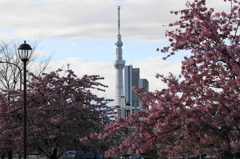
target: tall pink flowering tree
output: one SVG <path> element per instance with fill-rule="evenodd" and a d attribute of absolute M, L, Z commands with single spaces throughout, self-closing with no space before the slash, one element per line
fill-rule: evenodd
<path fill-rule="evenodd" d="M 5 156 L 9 156 L 7 157 L 10 158 L 12 157 L 12 153 L 16 148 L 17 142 L 17 138 L 19 138 L 20 134 L 19 128 L 22 127 L 22 123 L 19 122 L 20 118 L 23 118 L 18 114 L 19 110 L 19 107 L 10 104 L 8 100 L 12 100 L 11 95 L 7 92 L 3 91 L 5 92 L 1 92 L 0 99 L 0 148 L 1 158 L 4 158 Z"/>
<path fill-rule="evenodd" d="M 239 32 L 240 20 L 240 2 L 237 0 L 224 0 L 226 3 L 231 3 L 229 11 L 215 12 L 213 8 L 208 8 L 205 0 L 194 0 L 196 1 L 186 3 L 186 9 L 170 13 L 180 15 L 179 20 L 168 25 L 175 28 L 173 31 L 167 31 L 166 34 L 169 38 L 170 45 L 157 51 L 167 54 L 164 60 L 182 50 L 188 50 L 191 54 L 182 60 L 181 74 L 178 76 L 171 74 L 169 76 L 157 75 L 169 87 L 158 91 L 146 93 L 141 90 L 136 91 L 143 104 L 144 111 L 139 111 L 127 118 L 116 120 L 114 124 L 109 124 L 97 137 L 103 138 L 115 135 L 120 132 L 125 128 L 133 130 L 127 135 L 123 135 L 122 143 L 111 148 L 108 152 L 109 156 L 125 152 L 135 152 L 139 154 L 147 152 L 154 149 L 161 156 L 166 156 L 175 158 L 181 156 L 185 157 L 195 154 L 213 154 L 217 156 L 230 156 L 234 155 L 240 157 L 240 48 L 239 44 L 240 38 Z"/>
<path fill-rule="evenodd" d="M 59 70 L 40 76 L 36 76 L 30 73 L 31 80 L 28 81 L 27 100 L 27 144 L 28 152 L 37 152 L 52 159 L 57 159 L 65 152 L 68 150 L 77 150 L 80 152 L 91 152 L 102 153 L 101 149 L 107 142 L 104 143 L 100 140 L 94 139 L 90 139 L 80 142 L 80 139 L 92 133 L 101 131 L 104 124 L 110 121 L 111 116 L 113 112 L 111 108 L 107 104 L 107 100 L 92 93 L 93 89 L 103 91 L 104 85 L 97 81 L 104 79 L 96 75 L 90 76 L 86 75 L 81 78 L 77 77 L 72 70 L 69 69 L 65 71 L 60 69 Z M 22 138 L 22 133 L 23 129 L 22 124 L 22 100 L 21 92 L 10 92 L 11 98 L 10 102 L 7 103 L 3 103 L 1 121 L 3 124 L 1 131 L 3 131 L 2 136 L 2 141 L 7 142 L 3 138 L 11 140 L 11 147 L 14 152 L 22 152 L 23 147 Z"/>

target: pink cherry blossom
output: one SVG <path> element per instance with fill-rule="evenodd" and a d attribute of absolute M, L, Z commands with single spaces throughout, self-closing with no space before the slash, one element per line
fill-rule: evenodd
<path fill-rule="evenodd" d="M 240 20 L 240 4 L 239 0 L 229 0 L 225 3 L 231 3 L 229 11 L 216 13 L 213 8 L 207 7 L 206 0 L 197 0 L 185 3 L 187 8 L 176 12 L 180 16 L 178 21 L 169 24 L 170 27 L 174 26 L 174 30 L 165 32 L 169 39 L 170 45 L 161 49 L 161 53 L 166 53 L 164 60 L 181 52 L 181 50 L 190 51 L 191 55 L 187 57 L 182 61 L 181 74 L 165 76 L 157 74 L 156 77 L 162 80 L 168 87 L 162 90 L 146 93 L 140 90 L 134 89 L 142 103 L 144 109 L 130 115 L 128 118 L 116 120 L 113 124 L 109 124 L 101 133 L 105 137 L 110 137 L 118 134 L 122 135 L 120 146 L 117 145 L 108 151 L 108 155 L 116 155 L 126 151 L 139 153 L 155 152 L 160 156 L 167 156 L 170 158 L 185 157 L 189 155 L 207 153 L 215 155 L 217 157 L 232 157 L 230 156 L 240 157 L 240 149 L 239 145 L 240 131 L 240 72 L 240 36 L 239 32 Z M 127 134 L 122 133 L 124 128 L 132 128 L 132 131 Z"/>
<path fill-rule="evenodd" d="M 51 159 L 58 159 L 67 150 L 78 150 L 83 153 L 86 149 L 92 152 L 102 153 L 109 146 L 110 140 L 106 141 L 97 139 L 92 139 L 86 138 L 90 134 L 100 131 L 106 123 L 110 122 L 113 115 L 113 109 L 105 104 L 109 101 L 92 93 L 93 89 L 103 90 L 106 86 L 97 81 L 104 79 L 96 75 L 86 75 L 79 79 L 71 69 L 66 70 L 58 69 L 59 70 L 49 73 L 45 73 L 41 76 L 36 76 L 31 73 L 29 75 L 30 79 L 27 86 L 27 137 L 27 144 L 28 152 L 37 152 L 41 155 L 46 156 Z M 0 108 L 1 124 L 0 128 L 1 132 L 0 137 L 0 148 L 2 153 L 8 153 L 8 151 L 23 153 L 23 127 L 22 123 L 23 119 L 23 115 L 22 104 L 23 106 L 22 92 L 14 91 L 10 91 L 0 96 Z M 3 97 L 9 94 L 10 101 Z M 80 140 L 85 137 L 87 140 Z"/>

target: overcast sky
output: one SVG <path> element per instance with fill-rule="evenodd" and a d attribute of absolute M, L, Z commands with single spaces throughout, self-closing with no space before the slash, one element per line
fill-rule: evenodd
<path fill-rule="evenodd" d="M 165 35 L 165 31 L 170 29 L 166 25 L 177 20 L 177 16 L 169 14 L 171 10 L 179 10 L 185 8 L 186 0 L 20 0 L 0 0 L 0 39 L 15 39 L 26 40 L 30 44 L 37 40 L 41 41 L 40 42 L 39 52 L 40 50 L 44 56 L 54 53 L 51 60 L 51 68 L 57 68 L 70 64 L 72 69 L 81 77 L 84 74 L 97 74 L 106 78 L 101 82 L 109 86 L 109 87 L 103 95 L 114 99 L 115 70 L 112 63 L 115 59 L 115 43 L 117 39 L 117 6 L 121 6 L 121 32 L 123 44 L 123 59 L 126 60 L 126 65 L 132 64 L 135 67 L 140 68 L 140 74 L 141 78 L 146 78 L 150 82 L 150 91 L 158 90 L 164 87 L 163 83 L 155 78 L 156 73 L 165 74 L 172 72 L 176 74 L 180 72 L 181 62 L 184 52 L 182 55 L 173 57 L 166 61 L 162 60 L 162 55 L 155 50 L 168 44 Z M 207 0 L 211 7 L 222 9 L 227 7 L 226 3 L 221 3 L 223 0 Z"/>

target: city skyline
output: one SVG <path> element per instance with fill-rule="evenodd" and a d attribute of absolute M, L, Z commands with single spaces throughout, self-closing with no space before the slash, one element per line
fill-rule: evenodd
<path fill-rule="evenodd" d="M 156 48 L 160 48 L 168 44 L 165 34 L 165 30 L 169 30 L 168 23 L 176 21 L 178 17 L 170 14 L 170 10 L 178 10 L 184 8 L 186 1 L 162 0 L 104 0 L 100 2 L 99 0 L 73 0 L 67 2 L 63 0 L 24 0 L 20 1 L 16 0 L 2 0 L 0 3 L 0 18 L 4 23 L 0 23 L 0 36 L 2 40 L 20 39 L 21 43 L 26 39 L 28 44 L 33 44 L 36 39 L 40 41 L 39 51 L 45 56 L 53 53 L 50 67 L 54 69 L 69 65 L 80 77 L 85 74 L 98 74 L 106 78 L 101 82 L 109 86 L 103 94 L 103 96 L 114 99 L 114 95 L 115 71 L 112 65 L 115 58 L 115 46 L 117 31 L 117 15 L 116 10 L 117 6 L 121 6 L 121 21 L 122 25 L 121 30 L 124 45 L 123 50 L 123 59 L 126 60 L 126 65 L 132 64 L 133 66 L 141 69 L 142 78 L 148 79 L 150 84 L 150 91 L 163 88 L 164 84 L 155 78 L 156 73 L 164 74 L 168 74 L 168 72 L 179 73 L 181 63 L 182 55 L 173 57 L 166 61 L 162 60 L 163 55 L 156 51 Z M 222 10 L 226 4 L 220 2 L 216 6 Z M 208 0 L 209 6 L 216 7 L 214 0 Z"/>

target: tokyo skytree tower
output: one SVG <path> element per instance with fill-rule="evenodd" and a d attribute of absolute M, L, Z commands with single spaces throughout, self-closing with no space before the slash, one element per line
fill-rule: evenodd
<path fill-rule="evenodd" d="M 114 66 L 116 70 L 115 91 L 115 106 L 120 106 L 120 109 L 118 109 L 117 117 L 122 118 L 120 117 L 124 117 L 124 111 L 125 99 L 121 98 L 124 96 L 123 93 L 123 69 L 125 65 L 125 60 L 122 59 L 122 50 L 123 42 L 121 41 L 120 26 L 120 6 L 118 6 L 118 27 L 117 42 L 115 43 L 116 47 L 116 60 L 114 62 Z"/>

